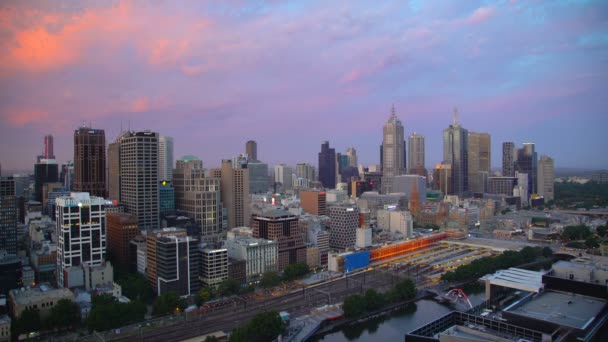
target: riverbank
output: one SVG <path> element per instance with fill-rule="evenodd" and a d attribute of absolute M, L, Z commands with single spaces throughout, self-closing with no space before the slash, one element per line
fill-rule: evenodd
<path fill-rule="evenodd" d="M 337 320 L 324 322 L 316 332 L 311 336 L 311 340 L 352 325 L 364 323 L 370 320 L 389 315 L 395 311 L 397 311 L 420 300 L 432 298 L 434 295 L 423 290 L 418 293 L 414 298 L 389 305 L 383 308 L 352 318 L 342 318 Z"/>

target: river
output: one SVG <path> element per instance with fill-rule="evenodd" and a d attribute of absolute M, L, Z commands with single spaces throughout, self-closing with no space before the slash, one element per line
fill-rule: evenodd
<path fill-rule="evenodd" d="M 347 326 L 342 329 L 311 340 L 314 342 L 347 342 L 356 341 L 360 342 L 375 341 L 402 341 L 406 333 L 415 329 L 448 313 L 453 310 L 450 306 L 440 304 L 432 300 L 422 299 L 411 305 L 393 313 L 389 316 L 380 317 L 372 319 L 364 323 L 354 326 Z M 484 292 L 469 295 L 469 298 L 473 305 L 480 304 L 484 299 Z"/>

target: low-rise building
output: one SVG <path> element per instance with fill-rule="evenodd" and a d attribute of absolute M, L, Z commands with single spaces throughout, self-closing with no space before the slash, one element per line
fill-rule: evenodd
<path fill-rule="evenodd" d="M 229 269 L 228 264 L 228 251 L 224 248 L 221 249 L 205 248 L 201 250 L 202 255 L 201 262 L 201 268 L 200 279 L 203 287 L 217 287 L 220 283 L 228 278 Z"/>
<path fill-rule="evenodd" d="M 0 342 L 7 342 L 11 341 L 11 320 L 9 316 L 7 315 L 4 315 L 0 316 Z"/>
<path fill-rule="evenodd" d="M 228 256 L 234 259 L 246 261 L 246 278 L 248 282 L 258 278 L 262 273 L 269 271 L 277 271 L 278 267 L 278 245 L 276 241 L 271 240 L 242 237 L 237 237 L 226 240 L 226 247 L 228 252 Z"/>
<path fill-rule="evenodd" d="M 50 314 L 51 308 L 55 306 L 59 300 L 64 299 L 74 300 L 74 294 L 67 288 L 54 289 L 44 285 L 33 287 L 34 288 L 20 288 L 9 291 L 9 300 L 11 309 L 12 317 L 19 318 L 24 310 L 31 308 L 39 310 L 41 319 L 46 319 Z"/>

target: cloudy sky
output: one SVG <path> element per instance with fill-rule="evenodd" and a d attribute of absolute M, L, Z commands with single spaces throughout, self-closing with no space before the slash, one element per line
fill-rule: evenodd
<path fill-rule="evenodd" d="M 538 152 L 554 156 L 557 167 L 608 167 L 608 89 L 608 2 L 579 0 L 545 1 L 175 1 L 65 1 L 2 1 L 0 11 L 0 161 L 4 169 L 31 169 L 36 155 L 42 151 L 44 134 L 55 135 L 55 153 L 60 161 L 71 160 L 73 130 L 84 124 L 105 130 L 108 141 L 115 139 L 121 128 L 150 129 L 175 138 L 175 155 L 196 154 L 210 167 L 243 151 L 246 140 L 257 139 L 260 159 L 269 163 L 316 162 L 322 140 L 327 140 L 340 151 L 354 145 L 363 164 L 378 163 L 382 127 L 393 103 L 408 135 L 415 131 L 426 136 L 427 168 L 441 160 L 442 130 L 451 123 L 453 108 L 458 106 L 462 125 L 472 131 L 491 133 L 494 167 L 501 164 L 500 150 L 502 141 L 536 142 Z"/>

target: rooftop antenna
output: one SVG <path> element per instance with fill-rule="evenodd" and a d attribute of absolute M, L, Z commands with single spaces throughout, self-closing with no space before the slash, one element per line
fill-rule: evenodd
<path fill-rule="evenodd" d="M 454 108 L 453 117 L 453 124 L 454 126 L 458 125 L 458 108 L 456 107 Z"/>
<path fill-rule="evenodd" d="M 395 106 L 393 102 L 392 107 L 392 116 L 396 116 Z"/>

